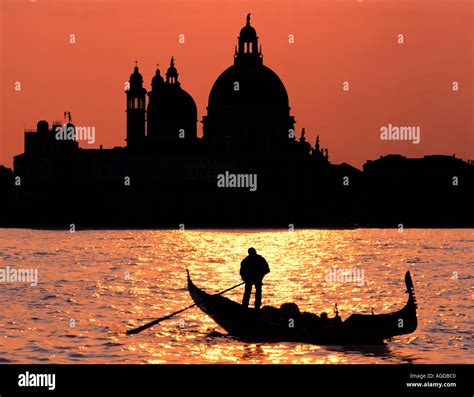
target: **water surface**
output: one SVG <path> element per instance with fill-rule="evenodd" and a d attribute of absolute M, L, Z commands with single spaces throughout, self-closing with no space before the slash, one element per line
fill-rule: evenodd
<path fill-rule="evenodd" d="M 0 268 L 38 268 L 39 282 L 36 287 L 26 283 L 0 283 L 0 297 L 3 307 L 0 323 L 0 362 L 9 363 L 420 363 L 474 363 L 473 323 L 474 237 L 473 230 L 387 230 L 366 229 L 352 230 L 252 231 L 80 231 L 76 232 L 0 229 Z M 394 338 L 384 346 L 374 347 L 317 346 L 293 343 L 245 344 L 230 337 L 199 309 L 194 308 L 137 335 L 125 336 L 123 330 L 185 307 L 191 303 L 186 287 L 185 268 L 189 268 L 196 284 L 208 291 L 219 291 L 239 283 L 239 265 L 251 245 L 270 262 L 271 272 L 265 279 L 263 303 L 277 306 L 293 300 L 304 311 L 332 313 L 336 301 L 343 319 L 353 313 L 380 313 L 398 310 L 406 301 L 404 272 L 411 270 L 419 307 L 419 327 L 414 334 Z M 364 270 L 364 282 L 327 282 L 324 272 L 333 267 Z M 240 302 L 243 289 L 239 288 L 225 295 Z"/>

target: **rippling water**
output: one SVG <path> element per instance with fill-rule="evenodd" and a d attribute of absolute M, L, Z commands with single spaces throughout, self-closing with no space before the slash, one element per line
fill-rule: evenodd
<path fill-rule="evenodd" d="M 71 232 L 0 229 L 0 268 L 38 268 L 39 280 L 37 287 L 24 283 L 0 283 L 0 296 L 3 307 L 0 323 L 0 362 L 9 363 L 388 363 L 474 363 L 473 329 L 474 231 L 470 230 L 382 230 L 361 230 L 244 231 L 90 231 Z M 191 303 L 186 287 L 185 267 L 189 268 L 196 284 L 209 291 L 218 291 L 239 283 L 239 265 L 249 246 L 254 246 L 269 262 L 272 272 L 265 278 L 263 303 L 277 306 L 290 301 L 297 303 L 301 310 L 331 313 L 336 301 L 343 319 L 353 313 L 379 313 L 397 310 L 407 301 L 403 277 L 406 270 L 411 270 L 419 306 L 419 327 L 414 334 L 394 338 L 382 347 L 317 346 L 292 343 L 264 344 L 246 344 L 229 337 L 206 315 L 194 308 L 137 335 L 124 336 L 124 330 L 185 307 Z M 325 271 L 333 266 L 343 269 L 364 269 L 364 283 L 324 281 Z M 240 301 L 243 290 L 239 288 L 226 294 L 229 298 Z"/>

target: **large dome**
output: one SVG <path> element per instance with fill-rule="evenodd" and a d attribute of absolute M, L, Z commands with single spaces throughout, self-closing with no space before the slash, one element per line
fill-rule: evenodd
<path fill-rule="evenodd" d="M 247 24 L 241 31 L 238 41 L 238 47 L 234 56 L 234 64 L 228 68 L 217 78 L 210 92 L 207 110 L 207 115 L 203 119 L 203 127 L 204 139 L 210 143 L 223 144 L 235 150 L 244 150 L 257 151 L 266 150 L 286 143 L 293 138 L 291 133 L 294 127 L 294 119 L 290 114 L 288 95 L 282 82 L 275 72 L 263 64 L 263 56 L 261 51 L 258 47 L 258 38 L 256 32 L 250 25 L 250 13 L 247 17 Z"/>
<path fill-rule="evenodd" d="M 225 106 L 246 105 L 252 106 L 259 105 L 266 106 L 275 105 L 288 108 L 289 105 L 287 92 L 282 82 L 276 73 L 269 68 L 263 65 L 259 65 L 256 67 L 250 67 L 233 65 L 227 69 L 218 77 L 211 90 L 209 97 L 209 107 L 213 109 Z"/>

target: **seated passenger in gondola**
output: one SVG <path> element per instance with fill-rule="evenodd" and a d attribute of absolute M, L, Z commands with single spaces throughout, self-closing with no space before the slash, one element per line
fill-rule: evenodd
<path fill-rule="evenodd" d="M 321 325 L 321 321 L 320 317 L 316 314 L 309 312 L 303 312 L 302 311 L 301 316 L 302 321 L 315 327 Z"/>
<path fill-rule="evenodd" d="M 291 302 L 289 303 L 285 303 L 280 306 L 280 311 L 284 314 L 288 316 L 291 316 L 296 317 L 300 316 L 300 312 L 299 308 L 295 303 Z"/>
<path fill-rule="evenodd" d="M 266 260 L 262 256 L 258 255 L 254 248 L 248 248 L 248 255 L 241 263 L 240 274 L 245 284 L 245 290 L 242 304 L 246 309 L 248 306 L 250 301 L 250 297 L 253 285 L 255 285 L 255 309 L 259 310 L 261 305 L 262 289 L 262 281 L 264 276 L 270 272 L 269 266 Z"/>

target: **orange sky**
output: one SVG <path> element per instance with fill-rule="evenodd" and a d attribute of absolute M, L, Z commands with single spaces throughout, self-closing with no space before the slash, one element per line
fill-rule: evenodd
<path fill-rule="evenodd" d="M 378 158 L 381 154 L 400 153 L 411 157 L 440 153 L 474 159 L 473 130 L 473 48 L 472 44 L 473 0 L 385 0 L 268 1 L 152 0 L 53 1 L 49 0 L 0 0 L 0 90 L 0 164 L 12 166 L 12 156 L 23 152 L 23 128 L 34 128 L 38 119 L 61 120 L 65 110 L 71 111 L 74 124 L 82 126 L 96 126 L 96 144 L 80 143 L 84 147 L 125 145 L 125 104 L 124 85 L 137 59 L 148 90 L 158 62 L 163 75 L 173 54 L 183 88 L 193 96 L 198 106 L 198 118 L 202 119 L 213 82 L 224 69 L 232 64 L 236 38 L 248 12 L 252 12 L 252 24 L 256 29 L 263 47 L 264 63 L 279 75 L 287 89 L 299 136 L 302 127 L 306 127 L 307 137 L 313 145 L 316 133 L 320 134 L 322 146 L 329 147 L 330 160 L 337 163 L 345 161 L 361 168 L 364 160 Z M 417 145 L 410 142 L 380 141 L 380 127 L 390 124 L 421 126 L 421 142 Z M 397 44 L 397 34 L 404 34 L 404 45 Z M 452 91 L 452 81 L 459 81 L 459 92 Z M 349 81 L 350 92 L 343 92 L 343 81 Z M 295 44 L 288 43 L 288 34 L 294 34 Z M 185 44 L 179 44 L 179 34 L 185 34 Z M 69 43 L 70 33 L 76 36 L 76 44 Z M 21 83 L 21 91 L 14 91 L 17 80 Z M 203 130 L 199 122 L 198 135 Z"/>

